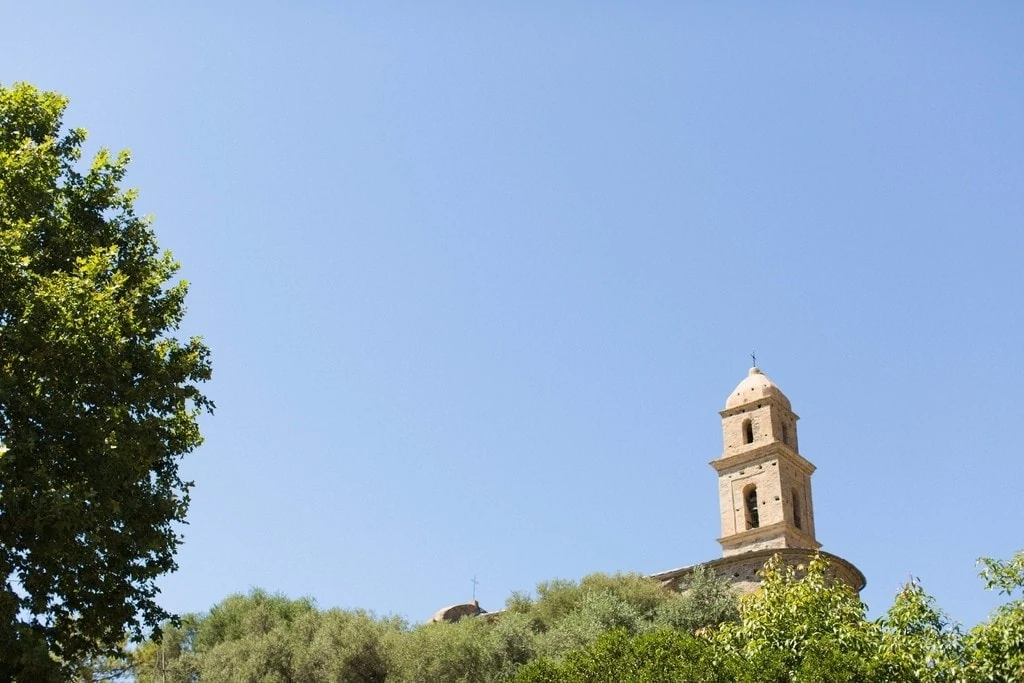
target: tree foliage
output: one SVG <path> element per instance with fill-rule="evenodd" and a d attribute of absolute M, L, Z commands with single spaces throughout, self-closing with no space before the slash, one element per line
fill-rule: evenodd
<path fill-rule="evenodd" d="M 975 680 L 1003 682 L 1024 681 L 1024 594 L 1024 558 L 1024 550 L 1020 550 L 1008 561 L 984 558 L 978 562 L 982 565 L 981 576 L 988 590 L 995 590 L 1009 597 L 1019 596 L 1008 603 L 997 608 L 989 621 L 974 628 L 968 635 L 966 644 L 970 671 Z"/>
<path fill-rule="evenodd" d="M 85 130 L 61 128 L 66 99 L 19 83 L 0 92 L 0 538 L 0 679 L 47 680 L 77 663 L 117 652 L 127 631 L 138 637 L 168 616 L 156 601 L 155 578 L 175 568 L 174 553 L 181 539 L 173 527 L 186 516 L 189 484 L 179 477 L 177 459 L 199 445 L 198 413 L 213 406 L 196 386 L 210 377 L 208 350 L 198 338 L 180 341 L 171 334 L 183 319 L 186 283 L 173 281 L 178 265 L 158 248 L 149 220 L 134 213 L 135 192 L 121 187 L 130 156 L 101 150 L 86 170 L 78 170 Z"/>
<path fill-rule="evenodd" d="M 867 619 L 865 606 L 848 586 L 831 580 L 827 561 L 817 557 L 805 567 L 794 568 L 775 558 L 763 569 L 761 589 L 736 602 L 724 581 L 698 571 L 681 593 L 674 593 L 639 575 L 591 575 L 578 582 L 561 580 L 540 583 L 534 595 L 514 594 L 500 614 L 465 618 L 457 622 L 410 626 L 399 620 L 340 610 L 318 611 L 310 601 L 271 596 L 259 591 L 226 599 L 205 615 L 191 616 L 165 631 L 162 642 L 148 642 L 134 653 L 135 680 L 145 683 L 304 681 L 308 682 L 435 681 L 554 683 L 597 681 L 744 683 L 888 683 L 894 681 L 953 683 L 1024 681 L 1024 609 L 1019 598 L 997 609 L 992 618 L 966 634 L 943 613 L 915 579 L 899 590 L 888 612 L 876 620 Z M 1024 552 L 1007 561 L 983 560 L 983 576 L 988 586 L 1013 597 L 1024 590 Z"/>
<path fill-rule="evenodd" d="M 231 596 L 217 605 L 207 615 L 186 615 L 179 626 L 168 624 L 160 639 L 145 642 L 132 655 L 135 679 L 139 683 L 182 683 L 199 679 L 210 683 L 242 681 L 269 683 L 280 681 L 340 681 L 348 683 L 367 683 L 384 680 L 390 670 L 386 649 L 389 644 L 388 634 L 403 628 L 402 622 L 392 619 L 377 619 L 365 612 L 336 610 L 319 611 L 309 599 L 292 600 L 255 589 L 251 594 Z"/>
<path fill-rule="evenodd" d="M 619 681 L 632 681 L 647 683 L 658 681 L 672 681 L 682 683 L 724 683 L 731 680 L 716 659 L 711 643 L 684 630 L 662 628 L 636 635 L 630 634 L 626 629 L 618 628 L 603 634 L 587 647 L 567 653 L 561 660 L 543 659 L 535 661 L 522 669 L 515 680 L 519 683 L 561 683 Z"/>
<path fill-rule="evenodd" d="M 691 631 L 737 618 L 736 598 L 727 583 L 700 567 L 678 593 L 669 591 L 643 576 L 635 574 L 620 574 L 612 576 L 598 573 L 584 577 L 579 583 L 559 579 L 538 585 L 536 601 L 522 594 L 515 594 L 508 602 L 507 611 L 525 615 L 536 635 L 535 648 L 539 656 L 556 659 L 572 651 L 585 647 L 607 632 L 618 629 L 632 635 L 650 632 L 664 627 Z"/>
<path fill-rule="evenodd" d="M 799 680 L 865 680 L 864 663 L 870 659 L 873 626 L 865 620 L 866 608 L 857 595 L 845 584 L 828 580 L 826 561 L 820 557 L 813 559 L 801 578 L 796 569 L 775 556 L 762 570 L 762 588 L 740 600 L 740 621 L 724 626 L 716 636 L 716 642 L 722 650 L 724 658 L 749 663 L 763 674 L 786 681 L 791 673 Z M 848 672 L 849 678 L 836 678 L 840 672 Z"/>
<path fill-rule="evenodd" d="M 664 628 L 635 634 L 622 627 L 606 633 L 587 645 L 556 658 L 537 659 L 519 671 L 519 683 L 566 683 L 578 681 L 720 681 L 734 683 L 885 683 L 901 681 L 982 683 L 1024 681 L 1024 606 L 1019 599 L 998 608 L 992 618 L 964 635 L 957 624 L 951 622 L 915 580 L 900 589 L 890 610 L 878 620 L 866 620 L 864 605 L 848 586 L 830 580 L 827 563 L 818 557 L 800 571 L 776 558 L 765 565 L 761 589 L 741 599 L 739 620 L 698 631 Z M 1024 551 L 1009 561 L 982 560 L 985 584 L 1010 596 L 1024 589 Z"/>
<path fill-rule="evenodd" d="M 507 609 L 498 615 L 464 618 L 458 622 L 410 626 L 395 618 L 377 618 L 363 612 L 336 610 L 318 611 L 309 600 L 291 600 L 259 591 L 227 598 L 206 614 L 185 616 L 180 626 L 167 625 L 162 639 L 144 643 L 132 656 L 138 683 L 182 683 L 195 680 L 215 682 L 338 681 L 365 683 L 384 680 L 406 683 L 421 681 L 511 681 L 532 661 L 556 661 L 592 644 L 613 628 L 632 635 L 667 629 L 682 615 L 698 624 L 712 623 L 720 614 L 735 615 L 735 599 L 723 583 L 704 573 L 687 594 L 677 595 L 640 576 L 594 574 L 578 582 L 557 580 L 539 585 L 536 598 L 517 593 L 509 599 Z M 714 606 L 701 613 L 701 605 Z"/>

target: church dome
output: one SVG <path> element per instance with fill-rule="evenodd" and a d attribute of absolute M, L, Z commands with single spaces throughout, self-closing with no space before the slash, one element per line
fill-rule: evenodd
<path fill-rule="evenodd" d="M 726 403 L 726 410 L 771 397 L 779 400 L 787 409 L 791 408 L 790 401 L 772 381 L 756 366 L 749 370 L 748 376 L 740 382 L 729 396 Z"/>

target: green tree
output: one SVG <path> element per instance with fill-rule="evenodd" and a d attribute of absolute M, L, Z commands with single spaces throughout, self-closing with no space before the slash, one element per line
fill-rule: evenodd
<path fill-rule="evenodd" d="M 1018 598 L 998 607 L 990 619 L 971 630 L 967 637 L 968 668 L 974 680 L 999 682 L 1024 681 L 1024 599 Z M 1009 597 L 1024 592 L 1024 550 L 1020 550 L 1008 561 L 986 558 L 978 560 L 982 566 L 981 575 L 987 590 L 995 590 Z"/>
<path fill-rule="evenodd" d="M 951 683 L 1024 681 L 1024 606 L 1019 598 L 997 609 L 992 618 L 965 636 L 915 580 L 902 587 L 886 614 L 873 622 L 866 619 L 864 604 L 847 585 L 831 580 L 827 561 L 815 557 L 806 568 L 792 568 L 776 557 L 763 569 L 761 589 L 741 599 L 739 613 L 728 585 L 710 575 L 697 574 L 680 595 L 664 590 L 655 583 L 634 575 L 590 575 L 579 582 L 555 581 L 539 584 L 536 600 L 520 593 L 511 597 L 504 613 L 410 628 L 398 619 L 378 619 L 365 613 L 336 610 L 318 611 L 310 600 L 292 600 L 258 591 L 224 600 L 204 616 L 183 618 L 180 626 L 166 628 L 161 642 L 147 642 L 134 652 L 134 680 L 143 683 L 341 681 L 353 683 L 435 681 L 550 683 L 594 681 L 761 683 L 887 683 L 894 681 Z M 982 560 L 986 584 L 1013 597 L 1024 588 L 1024 551 L 1008 561 Z M 111 660 L 90 671 L 118 673 L 120 662 Z"/>
<path fill-rule="evenodd" d="M 712 643 L 705 639 L 696 637 L 685 631 L 663 628 L 633 636 L 625 629 L 616 629 L 603 634 L 587 647 L 569 653 L 559 661 L 548 659 L 540 659 L 522 668 L 515 680 L 519 683 L 565 683 L 619 681 L 631 681 L 639 683 L 726 683 L 734 680 L 716 659 Z"/>
<path fill-rule="evenodd" d="M 691 662 L 695 648 L 703 648 L 705 641 L 696 642 L 692 637 L 694 631 L 738 618 L 736 597 L 727 583 L 704 570 L 697 570 L 680 593 L 668 591 L 646 577 L 633 574 L 606 575 L 592 574 L 578 582 L 560 580 L 540 583 L 535 600 L 518 593 L 508 601 L 506 613 L 499 618 L 499 623 L 512 614 L 526 618 L 535 631 L 534 650 L 539 658 L 524 669 L 518 680 L 601 680 L 612 671 L 621 680 L 688 680 L 703 680 L 697 673 L 705 664 Z M 635 678 L 642 669 L 646 678 Z M 659 679 L 662 670 L 672 672 Z M 651 661 L 641 666 L 640 661 Z"/>
<path fill-rule="evenodd" d="M 140 683 L 187 683 L 198 678 L 199 659 L 194 651 L 195 639 L 201 617 L 190 614 L 182 617 L 177 625 L 166 622 L 155 640 L 147 640 L 130 653 L 129 666 L 134 675 L 134 680 Z"/>
<path fill-rule="evenodd" d="M 146 641 L 132 655 L 134 678 L 139 683 L 187 683 L 198 680 L 214 683 L 297 681 L 344 683 L 370 683 L 384 681 L 390 666 L 387 648 L 391 634 L 404 630 L 404 624 L 394 619 L 377 619 L 362 611 L 318 610 L 310 599 L 293 600 L 254 589 L 249 595 L 231 595 L 204 615 L 190 615 L 183 618 L 179 626 L 167 625 L 159 640 Z"/>
<path fill-rule="evenodd" d="M 681 588 L 679 593 L 670 594 L 668 598 L 656 608 L 654 615 L 655 625 L 678 629 L 693 633 L 701 629 L 737 621 L 739 617 L 737 596 L 729 583 L 716 576 L 713 571 L 701 566 L 697 566 L 688 580 Z"/>
<path fill-rule="evenodd" d="M 817 556 L 808 564 L 804 575 L 777 557 L 764 566 L 761 589 L 743 598 L 740 605 L 741 622 L 725 625 L 714 637 L 721 650 L 719 654 L 723 665 L 737 681 L 860 682 L 917 681 L 939 683 L 969 680 L 964 670 L 965 652 L 960 628 L 935 607 L 934 601 L 914 580 L 902 588 L 886 615 L 875 621 L 865 620 L 865 606 L 848 585 L 830 579 L 827 560 Z"/>
<path fill-rule="evenodd" d="M 878 627 L 865 619 L 866 608 L 849 585 L 829 579 L 827 562 L 819 556 L 811 560 L 804 576 L 777 556 L 764 565 L 761 589 L 742 598 L 740 602 L 741 621 L 724 625 L 715 636 L 724 666 L 733 671 L 735 680 L 768 681 L 877 681 L 871 666 L 878 648 Z"/>
<path fill-rule="evenodd" d="M 892 607 L 877 623 L 880 628 L 879 651 L 875 659 L 875 672 L 886 680 L 908 680 L 939 683 L 952 683 L 964 680 L 964 641 L 958 624 L 951 622 L 945 614 L 935 606 L 935 600 L 923 590 L 918 581 L 914 580 L 904 586 L 897 594 Z"/>
<path fill-rule="evenodd" d="M 335 609 L 321 613 L 318 618 L 308 617 L 298 622 L 291 633 L 291 641 L 296 652 L 294 661 L 295 675 L 292 681 L 321 681 L 335 683 L 379 683 L 388 677 L 390 663 L 387 650 L 388 635 L 399 632 L 405 625 L 398 619 L 378 619 L 363 611 L 344 611 Z"/>
<path fill-rule="evenodd" d="M 538 584 L 536 600 L 522 593 L 516 593 L 507 601 L 506 612 L 524 615 L 537 635 L 537 651 L 551 657 L 558 657 L 572 650 L 586 646 L 602 634 L 616 628 L 622 628 L 632 634 L 667 627 L 691 631 L 737 618 L 736 598 L 728 584 L 711 573 L 699 569 L 679 593 L 667 590 L 648 578 L 637 574 L 590 574 L 578 582 L 558 579 Z"/>
<path fill-rule="evenodd" d="M 175 568 L 174 554 L 181 539 L 174 526 L 187 514 L 189 484 L 179 477 L 178 459 L 202 442 L 196 418 L 213 406 L 197 387 L 210 376 L 209 351 L 198 338 L 180 341 L 172 335 L 183 318 L 186 283 L 172 282 L 178 266 L 168 253 L 159 251 L 149 220 L 134 213 L 135 191 L 120 188 L 130 156 L 100 151 L 86 171 L 77 170 L 85 131 L 61 128 L 67 99 L 23 83 L 0 91 L 0 489 L 0 679 L 47 680 L 88 659 L 116 654 L 127 632 L 137 638 L 169 616 L 157 603 L 156 578 Z"/>
<path fill-rule="evenodd" d="M 397 634 L 391 644 L 392 666 L 388 680 L 409 683 L 424 681 L 438 681 L 472 683 L 499 680 L 497 662 L 496 643 L 491 637 L 492 625 L 478 617 L 466 617 L 453 624 L 443 622 L 423 625 Z"/>

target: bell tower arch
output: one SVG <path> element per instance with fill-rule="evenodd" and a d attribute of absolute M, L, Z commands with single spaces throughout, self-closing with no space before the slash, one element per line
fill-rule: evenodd
<path fill-rule="evenodd" d="M 759 368 L 755 366 L 728 397 L 725 408 L 721 413 L 724 445 L 722 456 L 710 463 L 718 473 L 722 536 L 718 539 L 725 557 L 753 551 L 788 548 L 819 549 L 821 544 L 816 541 L 810 479 L 816 467 L 798 453 L 797 416 L 792 410 L 789 400 Z"/>

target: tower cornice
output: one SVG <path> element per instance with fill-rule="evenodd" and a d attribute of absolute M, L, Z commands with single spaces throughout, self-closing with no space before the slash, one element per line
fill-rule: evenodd
<path fill-rule="evenodd" d="M 816 469 L 815 465 L 788 446 L 780 442 L 770 442 L 760 446 L 751 448 L 732 454 L 725 455 L 708 463 L 721 475 L 775 457 L 786 460 L 809 477 Z"/>
<path fill-rule="evenodd" d="M 719 543 L 727 554 L 733 554 L 734 550 L 747 548 L 776 547 L 819 549 L 822 545 L 808 534 L 796 528 L 785 522 L 778 522 L 773 524 L 743 531 L 717 539 Z M 779 538 L 784 539 L 785 546 L 770 546 L 771 542 Z"/>
<path fill-rule="evenodd" d="M 774 396 L 768 396 L 760 397 L 739 405 L 728 407 L 720 411 L 719 414 L 723 419 L 729 417 L 754 410 L 765 405 L 772 405 L 782 409 L 792 416 L 794 420 L 798 420 L 799 416 L 793 412 L 788 401 L 784 401 Z"/>

